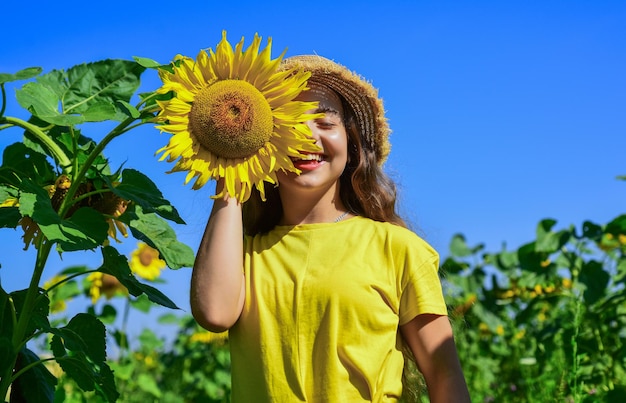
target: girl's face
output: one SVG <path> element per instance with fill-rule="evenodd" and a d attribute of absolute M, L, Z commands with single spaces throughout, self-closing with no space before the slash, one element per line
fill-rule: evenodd
<path fill-rule="evenodd" d="M 280 186 L 289 189 L 320 190 L 325 193 L 329 190 L 335 190 L 339 185 L 338 181 L 346 166 L 348 154 L 347 149 L 347 135 L 343 121 L 344 113 L 341 100 L 335 92 L 323 86 L 309 82 L 310 90 L 302 92 L 297 99 L 303 101 L 319 101 L 319 108 L 308 112 L 313 113 L 324 112 L 325 116 L 321 118 L 307 121 L 317 145 L 322 149 L 319 153 L 309 154 L 306 159 L 299 159 L 293 161 L 295 167 L 301 170 L 301 174 L 297 175 L 293 173 L 280 173 L 278 177 Z"/>

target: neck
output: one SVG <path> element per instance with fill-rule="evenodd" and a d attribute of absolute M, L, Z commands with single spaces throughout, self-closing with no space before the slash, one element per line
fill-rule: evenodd
<path fill-rule="evenodd" d="M 330 192 L 326 192 L 320 195 L 316 195 L 314 191 L 303 195 L 300 193 L 295 198 L 287 189 L 281 189 L 280 185 L 278 188 L 283 208 L 283 214 L 280 221 L 280 225 L 292 225 L 331 222 L 335 222 L 340 216 L 343 220 L 347 217 L 341 215 L 347 211 L 339 196 L 339 186 L 335 187 L 334 191 Z"/>

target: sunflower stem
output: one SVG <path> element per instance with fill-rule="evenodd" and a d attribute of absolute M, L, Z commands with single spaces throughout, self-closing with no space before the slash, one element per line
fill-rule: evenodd
<path fill-rule="evenodd" d="M 52 138 L 45 134 L 39 127 L 15 117 L 0 117 L 0 124 L 4 123 L 8 123 L 14 126 L 22 127 L 23 128 L 32 134 L 44 144 L 58 163 L 63 169 L 67 169 L 71 167 L 72 162 L 58 145 L 54 142 Z"/>
<path fill-rule="evenodd" d="M 24 340 L 33 311 L 36 305 L 37 298 L 39 294 L 39 283 L 46 263 L 53 244 L 42 236 L 39 242 L 33 274 L 28 288 L 26 294 L 23 305 L 20 310 L 17 321 L 14 325 L 14 329 L 12 337 L 12 350 L 9 359 L 9 364 L 4 374 L 1 374 L 0 385 L 0 397 L 5 399 L 9 388 L 15 377 L 11 376 L 20 350 L 24 344 Z"/>
<path fill-rule="evenodd" d="M 75 132 L 73 127 L 70 127 L 72 141 L 73 155 L 78 155 L 78 140 Z M 73 168 L 72 172 L 78 172 L 78 158 L 74 158 L 73 161 Z"/>
<path fill-rule="evenodd" d="M 46 289 L 45 288 L 46 293 L 48 293 L 59 286 L 79 276 L 95 272 L 98 270 L 94 269 L 92 270 L 87 270 L 82 272 L 76 273 L 73 274 L 60 280 Z"/>
<path fill-rule="evenodd" d="M 6 92 L 4 84 L 5 83 L 1 83 L 0 85 L 1 97 L 2 97 L 1 101 L 2 103 L 0 109 L 0 117 L 4 116 L 4 115 L 6 108 Z"/>
<path fill-rule="evenodd" d="M 111 141 L 125 132 L 127 127 L 135 120 L 135 118 L 129 117 L 123 121 L 104 137 L 102 141 L 96 145 L 96 146 L 88 156 L 78 172 L 72 179 L 72 183 L 59 209 L 59 216 L 64 218 L 73 202 L 74 197 L 82 181 L 91 167 L 96 158 L 101 154 L 104 149 Z"/>
<path fill-rule="evenodd" d="M 144 105 L 150 100 L 153 98 L 157 97 L 159 94 L 155 92 L 152 92 L 152 93 L 144 98 L 138 103 L 137 102 L 136 108 L 138 109 L 143 105 Z M 158 110 L 158 106 L 155 105 L 155 106 L 149 109 L 147 108 L 142 111 L 148 112 L 152 112 L 153 109 Z"/>
<path fill-rule="evenodd" d="M 57 358 L 51 357 L 49 358 L 43 359 L 33 362 L 30 364 L 26 366 L 12 376 L 11 381 L 12 382 L 18 378 L 21 375 L 32 368 L 36 367 L 36 366 L 48 361 L 56 361 L 63 360 L 63 358 L 55 359 Z"/>

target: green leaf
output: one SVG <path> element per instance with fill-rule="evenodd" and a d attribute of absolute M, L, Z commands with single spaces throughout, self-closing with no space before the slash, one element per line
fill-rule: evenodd
<path fill-rule="evenodd" d="M 15 199 L 16 201 L 19 196 L 19 193 L 17 189 L 11 186 L 0 185 L 0 204 L 10 199 Z"/>
<path fill-rule="evenodd" d="M 115 194 L 123 199 L 132 201 L 141 206 L 143 212 L 148 213 L 156 213 L 162 217 L 180 224 L 185 224 L 175 208 L 165 199 L 160 191 L 154 183 L 145 174 L 133 169 L 126 169 L 122 171 L 122 181 L 115 187 L 110 181 L 105 178 L 109 187 Z"/>
<path fill-rule="evenodd" d="M 160 324 L 178 324 L 181 322 L 181 318 L 179 316 L 172 313 L 167 313 L 158 317 L 157 322 Z"/>
<path fill-rule="evenodd" d="M 109 227 L 103 215 L 92 208 L 84 207 L 80 208 L 67 219 L 62 219 L 53 208 L 49 197 L 46 191 L 26 179 L 22 184 L 25 192 L 21 194 L 19 210 L 21 214 L 32 218 L 39 226 L 42 232 L 49 240 L 57 242 L 60 251 L 72 251 L 93 249 L 106 240 Z"/>
<path fill-rule="evenodd" d="M 71 319 L 65 327 L 58 329 L 59 334 L 62 338 L 67 349 L 75 352 L 81 351 L 94 362 L 98 364 L 103 363 L 106 359 L 106 344 L 105 337 L 106 331 L 105 327 L 100 320 L 91 315 L 83 313 L 79 313 Z"/>
<path fill-rule="evenodd" d="M 146 68 L 132 61 L 110 59 L 92 63 L 76 65 L 66 71 L 56 70 L 37 78 L 36 82 L 25 85 L 16 95 L 21 106 L 30 111 L 39 118 L 47 122 L 64 126 L 72 126 L 86 121 L 123 120 L 127 118 L 127 114 L 121 110 L 116 102 L 121 101 L 129 102 L 140 83 L 140 76 Z"/>
<path fill-rule="evenodd" d="M 4 83 L 29 79 L 38 75 L 42 72 L 42 67 L 30 67 L 21 70 L 16 73 L 12 74 L 6 73 L 0 73 L 0 84 Z"/>
<path fill-rule="evenodd" d="M 87 359 L 83 356 L 69 356 L 65 354 L 65 350 L 63 346 L 61 337 L 57 336 L 53 336 L 51 343 L 51 348 L 59 365 L 68 376 L 74 380 L 83 391 L 91 391 L 95 390 L 95 376 L 92 368 Z M 61 355 L 57 353 L 62 352 Z"/>
<path fill-rule="evenodd" d="M 517 256 L 519 263 L 521 269 L 524 270 L 536 273 L 540 273 L 545 272 L 545 268 L 541 265 L 548 257 L 548 253 L 544 252 L 538 251 L 537 250 L 536 242 L 531 242 L 520 247 L 517 251 Z"/>
<path fill-rule="evenodd" d="M 119 397 L 119 393 L 116 388 L 113 374 L 106 362 L 101 364 L 98 372 L 94 372 L 91 365 L 84 356 L 65 356 L 57 360 L 60 366 L 67 375 L 74 380 L 79 387 L 84 391 L 95 391 L 102 396 L 109 402 L 116 402 Z M 58 343 L 60 339 L 56 339 L 55 342 Z"/>
<path fill-rule="evenodd" d="M 157 398 L 160 398 L 162 395 L 158 385 L 152 376 L 147 374 L 142 373 L 137 377 L 137 382 L 140 389 L 148 393 Z"/>
<path fill-rule="evenodd" d="M 152 330 L 148 328 L 144 328 L 139 336 L 139 340 L 142 347 L 150 351 L 155 351 L 162 348 L 164 343 L 162 339 L 157 336 Z"/>
<path fill-rule="evenodd" d="M 157 68 L 161 66 L 161 64 L 156 61 L 152 59 L 143 57 L 133 56 L 133 58 L 137 63 L 146 68 Z"/>
<path fill-rule="evenodd" d="M 464 235 L 460 234 L 455 234 L 452 239 L 450 245 L 450 252 L 452 256 L 459 257 L 463 257 L 471 255 L 471 250 L 468 246 L 465 239 Z"/>
<path fill-rule="evenodd" d="M 51 223 L 45 226 L 38 222 L 42 231 L 48 239 L 57 241 L 61 251 L 71 251 L 93 249 L 106 241 L 109 227 L 102 214 L 91 208 L 79 208 L 68 220 L 63 220 L 59 223 Z"/>
<path fill-rule="evenodd" d="M 136 108 L 127 102 L 122 100 L 118 100 L 117 102 L 120 106 L 120 110 L 130 117 L 135 118 L 135 119 L 139 118 L 141 114 L 140 113 Z"/>
<path fill-rule="evenodd" d="M 29 314 L 29 320 L 26 332 L 26 336 L 30 336 L 39 330 L 47 330 L 51 327 L 48 320 L 49 310 L 49 299 L 40 288 L 38 292 L 33 309 Z M 13 301 L 18 319 L 23 312 L 24 304 L 28 290 L 28 289 L 11 292 L 10 295 Z"/>
<path fill-rule="evenodd" d="M 626 235 L 626 214 L 617 217 L 608 223 L 605 230 L 606 233 L 610 233 L 615 236 L 622 234 Z"/>
<path fill-rule="evenodd" d="M 113 306 L 109 304 L 105 304 L 102 308 L 101 312 L 98 316 L 101 321 L 106 324 L 110 325 L 114 323 L 117 316 L 117 311 Z"/>
<path fill-rule="evenodd" d="M 19 209 L 16 207 L 2 207 L 0 210 L 0 228 L 16 228 L 22 216 L 19 212 Z"/>
<path fill-rule="evenodd" d="M 64 87 L 63 100 L 65 111 L 70 110 L 81 112 L 89 108 L 92 104 L 104 102 L 114 103 L 119 100 L 129 101 L 139 86 L 141 75 L 146 69 L 133 61 L 115 59 L 109 59 L 92 63 L 77 65 L 69 69 L 65 77 L 67 86 Z"/>
<path fill-rule="evenodd" d="M 5 374 L 9 369 L 13 362 L 13 345 L 10 337 L 6 337 L 0 334 L 0 373 Z"/>
<path fill-rule="evenodd" d="M 626 257 L 623 257 L 618 260 L 617 267 L 616 265 L 617 272 L 615 280 L 618 283 L 626 281 Z"/>
<path fill-rule="evenodd" d="M 146 295 L 142 294 L 135 299 L 130 302 L 132 307 L 140 311 L 140 312 L 147 313 L 149 312 L 153 305 L 149 298 Z"/>
<path fill-rule="evenodd" d="M 21 89 L 16 91 L 16 97 L 19 104 L 25 109 L 42 120 L 49 123 L 62 126 L 71 126 L 84 122 L 83 118 L 79 116 L 64 115 L 59 112 L 58 107 L 60 100 L 53 90 L 49 87 L 41 83 L 36 82 L 32 82 L 24 85 Z"/>
<path fill-rule="evenodd" d="M 161 64 L 156 61 L 152 59 L 143 57 L 133 56 L 133 58 L 136 62 L 144 67 L 154 69 L 160 69 L 165 70 L 171 73 L 173 73 L 174 72 L 172 64 Z"/>
<path fill-rule="evenodd" d="M 54 389 L 58 381 L 41 362 L 22 374 L 11 384 L 11 397 L 10 401 L 39 402 L 53 402 L 54 398 Z M 23 348 L 18 355 L 15 369 L 18 371 L 31 364 L 40 361 L 40 358 L 33 352 L 27 348 Z"/>
<path fill-rule="evenodd" d="M 123 120 L 118 118 L 118 111 L 112 103 L 106 102 L 98 102 L 90 105 L 82 114 L 85 121 L 90 122 L 99 122 L 109 120 Z"/>
<path fill-rule="evenodd" d="M 10 295 L 2 288 L 0 283 L 0 336 L 11 337 L 13 333 L 13 319 L 14 309 L 10 300 Z"/>
<path fill-rule="evenodd" d="M 119 397 L 119 393 L 115 384 L 115 380 L 113 372 L 107 364 L 103 364 L 101 367 L 99 376 L 97 380 L 97 384 L 102 394 L 107 398 L 109 402 L 116 402 Z"/>
<path fill-rule="evenodd" d="M 470 266 L 464 262 L 458 262 L 454 259 L 449 257 L 441 264 L 441 268 L 440 270 L 443 276 L 450 274 L 458 274 L 462 272 Z"/>
<path fill-rule="evenodd" d="M 115 276 L 128 290 L 131 295 L 136 296 L 144 294 L 153 302 L 172 309 L 178 309 L 178 307 L 165 295 L 155 288 L 139 282 L 134 276 L 131 271 L 126 257 L 118 253 L 116 249 L 110 246 L 106 246 L 102 248 L 103 260 L 103 264 L 98 271 Z"/>
<path fill-rule="evenodd" d="M 53 184 L 56 178 L 56 174 L 51 164 L 49 163 L 46 155 L 38 152 L 26 146 L 22 143 L 15 143 L 6 147 L 3 152 L 2 163 L 2 168 L 16 173 L 19 179 L 28 178 L 38 185 L 42 186 L 46 185 Z M 19 181 L 13 180 L 8 181 L 10 182 L 2 181 L 14 186 L 19 186 Z"/>
<path fill-rule="evenodd" d="M 57 301 L 67 301 L 73 298 L 78 296 L 82 293 L 76 281 L 72 280 L 65 282 L 52 290 L 51 305 L 52 305 Z"/>
<path fill-rule="evenodd" d="M 590 221 L 584 221 L 582 228 L 583 230 L 583 237 L 587 238 L 594 241 L 598 241 L 602 238 L 603 230 L 601 226 L 594 223 Z"/>
<path fill-rule="evenodd" d="M 123 363 L 117 362 L 110 362 L 111 367 L 114 372 L 116 378 L 126 381 L 132 379 L 133 374 L 135 370 L 134 362 Z"/>
<path fill-rule="evenodd" d="M 5 206 L 0 208 L 0 228 L 16 228 L 22 216 L 19 211 L 19 208 L 11 205 L 13 201 L 17 203 L 19 196 L 19 192 L 14 187 L 10 186 L 0 185 L 0 205 L 5 202 L 9 203 Z"/>
<path fill-rule="evenodd" d="M 495 265 L 501 270 L 506 272 L 513 270 L 517 267 L 519 263 L 517 253 L 504 250 L 499 253 L 492 255 L 492 259 Z"/>
<path fill-rule="evenodd" d="M 117 329 L 113 330 L 112 335 L 118 346 L 123 347 L 129 346 L 129 341 L 126 333 L 121 331 Z"/>
<path fill-rule="evenodd" d="M 79 386 L 83 391 L 90 391 L 95 390 L 110 402 L 114 402 L 119 396 L 115 386 L 112 372 L 106 363 L 106 342 L 105 338 L 106 332 L 104 325 L 92 315 L 81 313 L 72 318 L 66 327 L 58 329 L 52 329 L 53 336 L 50 345 L 52 351 L 60 366 Z"/>
<path fill-rule="evenodd" d="M 12 365 L 14 356 L 13 350 L 12 337 L 14 329 L 14 318 L 15 312 L 10 300 L 10 297 L 0 285 L 0 374 L 4 374 L 9 368 Z"/>
<path fill-rule="evenodd" d="M 175 233 L 168 223 L 153 213 L 145 214 L 140 206 L 134 206 L 134 209 L 129 209 L 121 216 L 117 219 L 128 225 L 134 237 L 139 240 L 143 241 L 159 251 L 160 255 L 171 269 L 178 269 L 182 267 L 192 267 L 194 262 L 194 252 L 190 247 L 178 241 Z"/>
<path fill-rule="evenodd" d="M 604 270 L 602 264 L 594 260 L 592 260 L 584 263 L 579 276 L 579 281 L 585 285 L 584 297 L 587 304 L 593 304 L 602 298 L 606 293 L 610 278 L 610 276 L 608 272 Z"/>
<path fill-rule="evenodd" d="M 535 243 L 535 251 L 540 252 L 551 253 L 559 250 L 569 239 L 570 235 L 569 231 L 564 230 L 557 232 L 552 231 L 553 226 L 557 223 L 552 219 L 544 219 L 538 224 L 536 232 L 537 236 L 537 239 Z"/>

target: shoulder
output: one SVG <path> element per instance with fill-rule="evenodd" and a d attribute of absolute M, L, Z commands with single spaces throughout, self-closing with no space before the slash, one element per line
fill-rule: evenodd
<path fill-rule="evenodd" d="M 376 233 L 383 237 L 392 239 L 394 242 L 422 248 L 434 251 L 433 247 L 424 239 L 410 229 L 405 227 L 388 222 L 382 222 L 371 220 L 372 219 L 357 217 L 360 218 L 360 224 L 366 227 L 371 226 Z"/>

